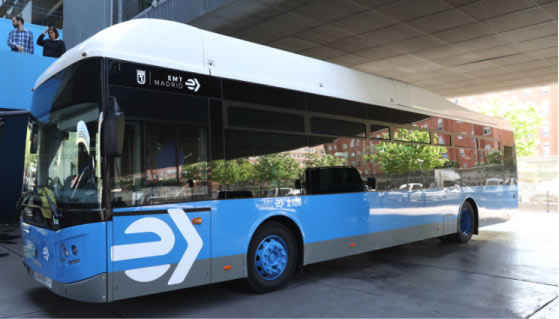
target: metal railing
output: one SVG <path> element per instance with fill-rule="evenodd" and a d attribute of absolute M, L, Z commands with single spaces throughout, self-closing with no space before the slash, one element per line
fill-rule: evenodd
<path fill-rule="evenodd" d="M 38 25 L 47 26 L 54 26 L 60 29 L 63 27 L 63 12 L 54 8 L 47 8 L 31 5 L 32 15 L 32 21 L 26 21 L 26 22 Z M 0 18 L 11 18 L 15 16 L 21 15 L 23 11 L 29 3 L 29 0 L 1 0 L 0 5 Z"/>

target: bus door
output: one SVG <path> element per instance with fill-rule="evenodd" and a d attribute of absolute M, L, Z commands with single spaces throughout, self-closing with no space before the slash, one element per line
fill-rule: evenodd
<path fill-rule="evenodd" d="M 113 214 L 109 244 L 110 253 L 109 298 L 115 300 L 210 283 L 210 247 L 211 209 L 205 200 L 209 198 L 207 179 L 207 126 L 187 123 L 134 119 L 127 113 L 122 154 L 110 164 L 110 200 Z M 127 99 L 117 95 L 122 110 L 130 109 Z M 165 115 L 166 104 L 158 107 Z"/>

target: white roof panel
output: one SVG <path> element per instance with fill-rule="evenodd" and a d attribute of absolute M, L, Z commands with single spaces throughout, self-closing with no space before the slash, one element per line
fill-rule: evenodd
<path fill-rule="evenodd" d="M 79 60 L 90 57 L 103 57 L 210 75 L 313 93 L 350 100 L 390 107 L 397 109 L 418 112 L 434 116 L 448 117 L 480 124 L 509 129 L 509 124 L 505 121 L 474 112 L 453 103 L 424 89 L 402 82 L 373 75 L 319 60 L 202 30 L 183 24 L 165 20 L 149 19 L 137 19 L 118 24 L 103 30 L 69 50 L 44 72 L 36 82 L 35 88 L 53 75 Z"/>

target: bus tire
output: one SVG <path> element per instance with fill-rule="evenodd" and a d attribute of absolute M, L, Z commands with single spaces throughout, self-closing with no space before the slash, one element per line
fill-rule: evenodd
<path fill-rule="evenodd" d="M 458 232 L 454 235 L 454 240 L 459 243 L 464 243 L 469 242 L 473 234 L 475 226 L 475 222 L 474 218 L 475 218 L 474 210 L 471 204 L 467 201 L 462 204 L 460 213 L 458 217 Z"/>
<path fill-rule="evenodd" d="M 260 227 L 256 232 L 250 242 L 247 258 L 248 278 L 248 283 L 251 288 L 257 292 L 264 293 L 276 290 L 282 288 L 288 281 L 295 271 L 297 258 L 297 247 L 294 236 L 288 228 L 282 224 L 277 222 L 269 222 Z"/>

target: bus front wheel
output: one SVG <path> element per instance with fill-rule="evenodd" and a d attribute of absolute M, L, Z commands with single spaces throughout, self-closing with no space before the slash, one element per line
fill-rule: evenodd
<path fill-rule="evenodd" d="M 463 243 L 468 242 L 471 238 L 473 234 L 475 226 L 475 219 L 474 210 L 471 204 L 466 201 L 462 206 L 460 213 L 458 217 L 458 232 L 456 233 L 454 238 L 456 242 Z"/>
<path fill-rule="evenodd" d="M 263 293 L 279 289 L 285 285 L 291 277 L 296 267 L 297 253 L 297 247 L 294 236 L 288 228 L 280 223 L 274 222 L 270 222 L 265 224 L 257 230 L 250 242 L 247 259 L 248 273 L 248 282 L 250 287 L 258 292 Z"/>

